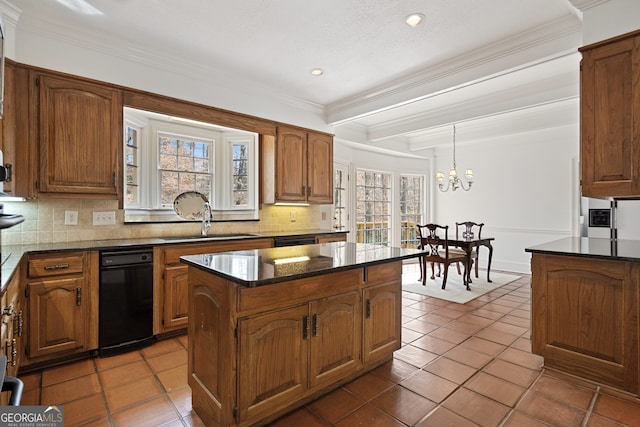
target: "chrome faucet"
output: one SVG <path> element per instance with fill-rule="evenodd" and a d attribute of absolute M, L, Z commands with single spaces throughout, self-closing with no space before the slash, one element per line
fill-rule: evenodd
<path fill-rule="evenodd" d="M 206 238 L 209 228 L 211 227 L 211 223 L 210 222 L 212 213 L 211 212 L 211 207 L 209 202 L 205 202 L 203 205 L 202 214 L 202 220 L 201 235 Z"/>

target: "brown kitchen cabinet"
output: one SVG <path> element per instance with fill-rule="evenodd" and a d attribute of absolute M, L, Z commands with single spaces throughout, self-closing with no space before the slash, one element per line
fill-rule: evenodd
<path fill-rule="evenodd" d="M 328 134 L 307 131 L 303 129 L 278 125 L 276 137 L 263 135 L 261 147 L 262 169 L 262 182 L 263 187 L 262 196 L 264 203 L 292 203 L 333 204 L 333 137 Z"/>
<path fill-rule="evenodd" d="M 27 303 L 25 365 L 44 362 L 78 353 L 86 352 L 97 348 L 98 322 L 97 289 L 93 289 L 92 284 L 97 285 L 98 281 L 97 264 L 98 266 L 97 252 L 74 252 L 51 255 L 29 255 L 26 260 L 25 294 Z"/>
<path fill-rule="evenodd" d="M 52 193 L 98 195 L 108 198 L 117 198 L 121 181 L 122 125 L 123 106 L 121 90 L 105 85 L 101 85 L 80 80 L 39 73 L 33 73 L 33 82 L 38 87 L 39 103 L 39 138 L 40 160 L 38 187 L 39 193 Z"/>
<path fill-rule="evenodd" d="M 401 282 L 402 266 L 398 263 L 388 263 L 369 267 L 367 287 L 363 291 L 363 329 L 364 333 L 363 340 L 363 359 L 365 363 L 371 363 L 384 359 L 391 353 L 401 347 Z"/>
<path fill-rule="evenodd" d="M 334 234 L 327 234 L 317 235 L 315 239 L 317 244 L 320 244 L 334 242 L 346 242 L 346 237 L 347 239 L 346 233 L 336 233 Z"/>
<path fill-rule="evenodd" d="M 531 340 L 533 353 L 543 356 L 545 366 L 615 387 L 635 394 L 639 393 L 639 355 L 638 290 L 640 286 L 640 263 L 596 258 L 532 253 L 532 325 Z"/>
<path fill-rule="evenodd" d="M 240 350 L 238 364 L 239 389 L 243 390 L 239 397 L 239 419 L 251 424 L 269 415 L 275 408 L 288 406 L 299 395 L 328 386 L 358 370 L 361 364 L 360 359 L 361 327 L 359 291 L 351 292 L 289 308 L 238 320 L 238 330 Z M 278 358 L 265 358 L 266 354 L 277 354 Z"/>
<path fill-rule="evenodd" d="M 590 197 L 640 197 L 640 105 L 640 30 L 611 39 L 582 47 L 580 111 L 581 133 L 581 175 L 582 195 Z"/>
<path fill-rule="evenodd" d="M 400 287 L 401 261 L 387 263 L 343 271 L 255 287 L 245 287 L 201 269 L 189 266 L 190 311 L 189 330 L 189 384 L 192 389 L 193 408 L 208 426 L 260 425 L 368 371 L 390 359 L 394 351 L 400 348 Z"/>
<path fill-rule="evenodd" d="M 180 262 L 180 256 L 187 255 L 265 248 L 273 247 L 273 240 L 269 238 L 244 240 L 208 242 L 162 246 L 154 247 L 154 335 L 186 328 L 188 320 L 188 267 Z"/>

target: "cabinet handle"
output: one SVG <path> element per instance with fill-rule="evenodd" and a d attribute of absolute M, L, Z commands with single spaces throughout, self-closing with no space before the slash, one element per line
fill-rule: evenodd
<path fill-rule="evenodd" d="M 305 191 L 306 193 L 306 188 L 303 184 L 301 191 L 303 196 L 307 195 L 306 194 Z"/>
<path fill-rule="evenodd" d="M 306 340 L 309 338 L 309 317 L 305 315 L 303 318 L 303 339 Z"/>
<path fill-rule="evenodd" d="M 307 196 L 311 196 L 311 188 L 309 185 L 307 188 Z"/>
<path fill-rule="evenodd" d="M 17 336 L 20 337 L 22 336 L 23 326 L 23 312 L 21 309 L 18 313 L 17 318 L 17 329 L 14 329 L 15 333 L 17 333 Z"/>
<path fill-rule="evenodd" d="M 17 358 L 17 342 L 15 338 L 13 338 L 11 344 L 11 366 L 16 366 Z"/>
<path fill-rule="evenodd" d="M 365 316 L 366 318 L 370 318 L 371 316 L 371 303 L 370 299 L 368 299 L 366 300 L 365 309 Z"/>
<path fill-rule="evenodd" d="M 12 165 L 7 163 L 7 164 L 4 165 L 5 169 L 5 177 L 4 181 L 7 182 L 11 182 L 12 178 Z"/>
<path fill-rule="evenodd" d="M 313 314 L 312 321 L 312 336 L 317 337 L 318 335 L 318 318 L 317 314 Z"/>
<path fill-rule="evenodd" d="M 7 307 L 3 307 L 2 310 L 1 314 L 5 316 L 9 316 L 13 315 L 14 311 L 14 309 L 13 304 L 11 304 Z"/>
<path fill-rule="evenodd" d="M 49 271 L 53 270 L 57 270 L 69 268 L 70 265 L 67 263 L 61 263 L 63 264 L 59 264 L 49 265 L 45 266 L 44 269 Z"/>
<path fill-rule="evenodd" d="M 76 290 L 76 305 L 79 306 L 81 305 L 82 299 L 82 294 L 81 287 L 77 287 Z"/>

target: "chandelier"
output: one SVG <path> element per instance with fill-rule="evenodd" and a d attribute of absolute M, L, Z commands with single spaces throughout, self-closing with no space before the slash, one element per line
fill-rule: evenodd
<path fill-rule="evenodd" d="M 467 185 L 459 178 L 456 169 L 455 146 L 455 139 L 456 129 L 454 123 L 453 128 L 453 155 L 452 168 L 449 172 L 449 177 L 445 187 L 444 183 L 445 177 L 444 172 L 437 172 L 436 177 L 440 191 L 445 192 L 451 188 L 454 192 L 457 188 L 461 188 L 466 191 L 469 191 L 473 183 L 473 171 L 469 168 L 465 170 L 465 176 L 467 181 Z"/>

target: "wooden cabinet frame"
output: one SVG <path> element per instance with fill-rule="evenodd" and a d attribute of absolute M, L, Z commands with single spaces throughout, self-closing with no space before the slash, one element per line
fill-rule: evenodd
<path fill-rule="evenodd" d="M 245 287 L 196 267 L 189 266 L 189 384 L 192 390 L 192 406 L 207 425 L 215 426 L 263 424 L 388 361 L 401 345 L 401 260 L 252 288 Z"/>

